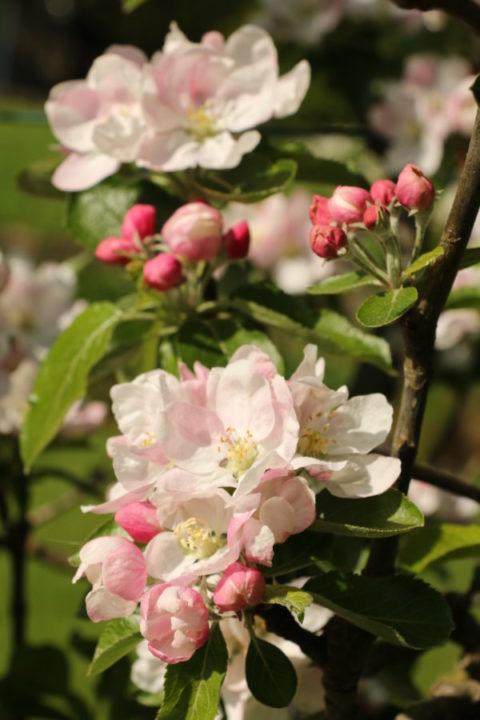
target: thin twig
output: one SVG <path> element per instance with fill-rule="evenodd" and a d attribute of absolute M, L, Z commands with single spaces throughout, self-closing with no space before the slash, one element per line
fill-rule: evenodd
<path fill-rule="evenodd" d="M 400 8 L 406 10 L 418 10 L 423 11 L 440 10 L 461 20 L 472 27 L 475 31 L 480 33 L 480 5 L 474 0 L 392 0 L 392 2 Z"/>
<path fill-rule="evenodd" d="M 39 560 L 46 561 L 48 564 L 63 570 L 67 570 L 71 573 L 72 569 L 65 555 L 52 549 L 47 546 L 38 543 L 31 539 L 27 542 L 26 551 L 28 556 Z"/>
<path fill-rule="evenodd" d="M 453 475 L 429 466 L 415 464 L 413 468 L 412 476 L 416 479 L 424 482 L 455 495 L 468 498 L 480 503 L 480 488 L 462 481 Z"/>
<path fill-rule="evenodd" d="M 76 490 L 71 490 L 66 493 L 55 500 L 44 504 L 31 510 L 28 514 L 28 522 L 33 527 L 45 524 L 53 520 L 63 513 L 78 505 L 84 495 Z"/>

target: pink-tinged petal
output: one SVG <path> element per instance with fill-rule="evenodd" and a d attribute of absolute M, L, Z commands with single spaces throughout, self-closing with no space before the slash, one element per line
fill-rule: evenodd
<path fill-rule="evenodd" d="M 360 455 L 356 454 L 345 456 L 345 460 L 337 465 L 344 467 L 334 470 L 335 463 L 324 463 L 333 466 L 333 472 L 325 484 L 325 488 L 334 495 L 339 497 L 358 498 L 374 496 L 383 493 L 393 485 L 401 472 L 401 462 L 396 458 L 387 457 L 371 453 L 367 455 Z"/>
<path fill-rule="evenodd" d="M 334 438 L 336 443 L 329 444 L 329 455 L 335 456 L 353 452 L 367 453 L 382 443 L 386 438 L 391 428 L 393 413 L 393 409 L 383 394 L 375 393 L 369 395 L 353 397 L 339 407 L 332 415 L 328 430 L 328 435 Z"/>
<path fill-rule="evenodd" d="M 147 63 L 148 59 L 144 52 L 135 46 L 129 45 L 125 45 L 113 44 L 106 49 L 104 54 L 112 54 L 120 56 L 121 58 L 141 67 Z"/>
<path fill-rule="evenodd" d="M 242 133 L 240 136 L 234 138 L 229 132 L 223 131 L 214 136 L 208 138 L 198 147 L 197 160 L 196 164 L 201 167 L 215 169 L 231 169 L 237 167 L 240 163 L 244 155 L 252 151 L 259 143 L 261 139 L 260 133 L 255 130 Z"/>
<path fill-rule="evenodd" d="M 144 555 L 147 571 L 149 575 L 159 580 L 167 581 L 192 572 L 193 558 L 186 556 L 182 551 L 172 532 L 165 531 L 155 536 L 150 542 L 145 549 Z"/>
<path fill-rule="evenodd" d="M 98 93 L 87 85 L 84 80 L 65 82 L 55 86 L 51 91 L 45 109 L 49 123 L 53 133 L 63 146 L 73 151 L 81 153 L 89 152 L 94 150 L 94 144 L 92 139 L 97 115 L 100 109 L 101 99 Z"/>
<path fill-rule="evenodd" d="M 235 611 L 241 610 L 248 606 L 253 606 L 259 603 L 263 598 L 265 591 L 265 579 L 260 571 L 255 568 L 248 567 L 237 562 L 230 565 L 225 571 L 222 577 L 215 588 L 213 598 L 216 605 L 222 612 Z"/>
<path fill-rule="evenodd" d="M 255 512 L 255 508 L 241 513 L 234 514 L 229 523 L 227 533 L 227 542 L 229 546 L 235 545 L 241 538 L 241 531 L 246 522 L 250 519 Z M 260 496 L 258 496 L 258 501 L 260 500 Z"/>
<path fill-rule="evenodd" d="M 81 565 L 92 565 L 104 562 L 108 554 L 117 550 L 125 544 L 129 544 L 128 540 L 119 536 L 108 536 L 104 537 L 97 537 L 87 542 L 81 549 L 79 554 Z M 78 568 L 74 581 L 80 577 L 79 572 L 80 568 Z"/>
<path fill-rule="evenodd" d="M 311 69 L 309 64 L 306 60 L 302 60 L 291 70 L 279 79 L 275 91 L 275 100 L 274 113 L 276 117 L 285 117 L 296 113 L 302 102 L 308 90 L 311 79 Z"/>
<path fill-rule="evenodd" d="M 150 483 L 140 486 L 130 492 L 126 492 L 121 484 L 117 483 L 115 487 L 122 491 L 118 494 L 115 495 L 105 502 L 98 505 L 81 506 L 82 513 L 91 512 L 95 514 L 107 514 L 116 512 L 125 505 L 134 502 L 140 502 L 146 499 L 152 490 L 152 484 Z"/>
<path fill-rule="evenodd" d="M 63 191 L 74 192 L 85 190 L 95 185 L 104 179 L 115 173 L 120 168 L 120 162 L 114 158 L 98 153 L 94 153 L 83 155 L 71 153 L 61 164 L 56 170 L 52 178 L 52 182 L 55 187 Z"/>
<path fill-rule="evenodd" d="M 142 543 L 148 543 L 161 529 L 160 525 L 157 519 L 157 511 L 155 506 L 149 502 L 133 502 L 125 505 L 116 512 L 115 521 L 128 532 L 131 537 L 136 541 Z"/>
<path fill-rule="evenodd" d="M 295 527 L 295 512 L 289 503 L 284 499 L 280 497 L 271 497 L 262 504 L 259 514 L 259 519 L 262 524 L 268 526 L 275 538 L 275 543 L 283 543 L 293 531 Z"/>
<path fill-rule="evenodd" d="M 126 600 L 134 601 L 138 600 L 145 586 L 147 577 L 144 558 L 142 553 L 138 547 L 132 543 L 128 542 L 115 549 L 107 555 L 102 567 L 102 577 L 105 588 L 108 592 L 118 595 Z"/>
<path fill-rule="evenodd" d="M 245 525 L 243 531 L 243 539 L 246 557 L 250 561 L 259 563 L 267 566 L 271 566 L 273 555 L 273 546 L 275 543 L 275 538 L 272 532 L 268 526 L 262 524 L 253 517 Z"/>
<path fill-rule="evenodd" d="M 138 602 L 126 600 L 117 595 L 111 594 L 103 588 L 94 588 L 86 597 L 86 606 L 87 614 L 94 623 L 98 622 L 118 618 L 131 616 L 135 611 Z"/>

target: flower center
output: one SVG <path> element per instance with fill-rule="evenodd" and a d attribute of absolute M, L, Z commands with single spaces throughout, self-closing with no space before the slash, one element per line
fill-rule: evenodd
<path fill-rule="evenodd" d="M 140 443 L 140 447 L 143 449 L 146 449 L 150 447 L 155 444 L 156 441 L 154 437 L 151 432 L 146 431 L 144 437 Z"/>
<path fill-rule="evenodd" d="M 254 462 L 258 455 L 258 444 L 254 439 L 252 434 L 248 429 L 244 436 L 239 436 L 235 428 L 227 427 L 224 435 L 220 439 L 220 444 L 218 448 L 218 453 L 224 453 L 225 456 L 220 464 L 228 469 L 235 477 L 249 469 Z"/>
<path fill-rule="evenodd" d="M 202 106 L 189 108 L 187 112 L 189 124 L 189 132 L 198 140 L 202 140 L 218 133 L 213 119 L 209 109 L 209 101 L 207 100 Z"/>
<path fill-rule="evenodd" d="M 208 558 L 225 545 L 226 539 L 221 535 L 217 535 L 202 518 L 191 517 L 186 520 L 175 527 L 174 536 L 183 552 L 188 555 L 192 555 L 198 559 Z"/>
<path fill-rule="evenodd" d="M 303 455 L 312 456 L 325 456 L 328 454 L 330 445 L 336 445 L 336 440 L 332 437 L 327 435 L 329 427 L 329 421 L 327 421 L 320 426 L 307 425 L 301 428 L 299 436 L 298 448 L 298 452 Z M 317 413 L 316 418 L 320 417 L 323 413 Z M 328 420 L 329 419 L 331 413 L 328 413 Z M 310 415 L 309 420 L 314 419 Z"/>

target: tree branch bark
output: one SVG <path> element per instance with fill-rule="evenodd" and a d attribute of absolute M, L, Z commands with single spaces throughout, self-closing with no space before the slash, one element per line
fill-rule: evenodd
<path fill-rule="evenodd" d="M 445 304 L 455 278 L 463 252 L 470 236 L 480 203 L 480 112 L 477 112 L 473 133 L 453 204 L 442 235 L 441 243 L 444 253 L 427 269 L 417 304 L 400 320 L 404 345 L 403 383 L 401 402 L 393 438 L 392 454 L 401 460 L 402 468 L 396 487 L 407 494 L 415 463 L 429 384 L 432 373 L 436 327 L 439 316 Z M 325 629 L 327 658 L 334 660 L 333 666 L 328 661 L 325 667 L 326 708 L 328 720 L 352 720 L 357 716 L 356 688 L 368 650 L 374 639 L 339 618 L 334 618 Z M 369 575 L 386 575 L 394 571 L 398 537 L 373 542 L 366 571 Z"/>
<path fill-rule="evenodd" d="M 423 11 L 440 10 L 463 21 L 472 27 L 476 32 L 480 33 L 480 5 L 474 0 L 392 0 L 392 2 L 400 8 L 406 10 L 418 10 Z"/>

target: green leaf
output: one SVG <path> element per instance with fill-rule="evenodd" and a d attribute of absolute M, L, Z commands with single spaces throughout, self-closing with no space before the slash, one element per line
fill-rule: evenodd
<path fill-rule="evenodd" d="M 168 194 L 152 183 L 135 179 L 127 179 L 118 176 L 114 176 L 85 191 L 71 194 L 69 201 L 67 215 L 67 226 L 77 241 L 88 248 L 94 249 L 101 240 L 108 236 L 116 236 L 120 234 L 122 222 L 125 214 L 130 207 L 137 203 L 145 203 L 154 204 L 157 208 L 157 224 L 159 228 L 163 220 L 177 208 L 178 204 Z"/>
<path fill-rule="evenodd" d="M 399 558 L 400 564 L 411 572 L 416 573 L 421 572 L 430 565 L 441 560 L 446 560 L 458 557 L 478 557 L 480 552 L 480 525 L 458 525 L 445 523 L 426 527 L 413 533 L 401 547 Z"/>
<path fill-rule="evenodd" d="M 392 363 L 389 345 L 384 340 L 353 326 L 345 317 L 331 310 L 314 311 L 300 298 L 293 297 L 267 284 L 250 285 L 238 291 L 236 298 L 230 301 L 230 305 L 262 324 L 278 328 L 303 339 L 304 341 L 317 343 L 325 351 L 342 353 L 377 366 L 387 372 L 392 372 Z"/>
<path fill-rule="evenodd" d="M 22 428 L 20 441 L 22 457 L 27 472 L 41 452 L 52 439 L 60 427 L 64 416 L 75 401 L 83 397 L 86 391 L 89 371 L 102 357 L 106 352 L 113 330 L 122 317 L 121 312 L 111 303 L 105 302 L 93 304 L 74 320 L 70 326 L 55 340 L 37 374 L 31 398 L 31 405 Z"/>
<path fill-rule="evenodd" d="M 440 245 L 430 251 L 419 256 L 417 260 L 405 269 L 402 276 L 406 277 L 410 276 L 423 269 L 432 263 L 444 254 L 443 248 Z"/>
<path fill-rule="evenodd" d="M 449 295 L 445 307 L 447 309 L 464 309 L 462 308 L 480 309 L 480 285 L 471 285 L 452 290 Z"/>
<path fill-rule="evenodd" d="M 139 616 L 131 616 L 126 618 L 112 620 L 106 623 L 98 641 L 92 661 L 88 669 L 88 675 L 96 675 L 103 672 L 135 648 L 142 639 L 139 629 Z"/>
<path fill-rule="evenodd" d="M 418 297 L 418 292 L 416 288 L 412 287 L 404 287 L 379 294 L 373 295 L 364 302 L 357 311 L 357 318 L 365 327 L 380 327 L 394 322 L 407 312 L 416 302 Z"/>
<path fill-rule="evenodd" d="M 52 185 L 52 177 L 53 173 L 60 161 L 58 156 L 54 157 L 32 163 L 21 171 L 17 177 L 17 184 L 20 190 L 35 196 L 63 200 L 66 195 Z"/>
<path fill-rule="evenodd" d="M 373 285 L 379 285 L 378 280 L 371 275 L 358 271 L 347 273 L 327 278 L 316 284 L 308 288 L 308 293 L 316 295 L 331 295 L 344 293 L 361 287 Z"/>
<path fill-rule="evenodd" d="M 145 4 L 148 0 L 121 0 L 122 8 L 123 13 L 131 13 L 139 7 Z"/>
<path fill-rule="evenodd" d="M 388 537 L 404 533 L 423 526 L 424 520 L 423 515 L 413 502 L 396 489 L 391 489 L 378 496 L 359 499 L 347 499 L 335 497 L 327 491 L 321 492 L 317 497 L 317 514 L 318 518 L 309 529 L 313 531 L 370 538 Z"/>
<path fill-rule="evenodd" d="M 194 362 L 199 361 L 207 367 L 225 366 L 227 360 L 226 355 L 223 351 L 218 340 L 215 336 L 209 323 L 198 318 L 193 318 L 186 321 L 182 326 L 176 336 L 172 338 L 178 358 L 184 362 L 192 369 Z"/>
<path fill-rule="evenodd" d="M 314 183 L 316 187 L 329 185 L 333 187 L 340 185 L 347 185 L 360 186 L 368 188 L 369 184 L 366 178 L 359 173 L 351 170 L 341 162 L 334 160 L 315 157 L 304 143 L 297 141 L 276 141 L 269 137 L 267 148 L 272 158 L 282 157 L 294 160 L 297 164 L 296 182 Z"/>
<path fill-rule="evenodd" d="M 257 153 L 253 153 L 245 157 L 240 166 L 232 170 L 217 172 L 197 170 L 193 178 L 194 187 L 206 197 L 225 202 L 255 203 L 286 189 L 295 177 L 297 167 L 294 160 L 282 159 L 272 163 L 264 156 Z"/>
<path fill-rule="evenodd" d="M 422 581 L 408 576 L 369 577 L 337 572 L 331 572 L 309 580 L 303 588 L 313 596 L 314 602 L 331 610 L 342 618 L 384 640 L 391 643 L 422 649 L 441 644 L 447 640 L 453 626 L 448 605 L 442 596 Z"/>
<path fill-rule="evenodd" d="M 460 261 L 459 266 L 459 270 L 475 265 L 480 263 L 480 247 L 473 247 L 465 250 L 462 255 Z"/>
<path fill-rule="evenodd" d="M 282 544 L 275 545 L 272 566 L 263 568 L 262 571 L 266 577 L 278 577 L 296 572 L 303 569 L 305 572 L 319 561 L 324 561 L 329 559 L 332 545 L 332 535 L 320 534 L 308 530 L 298 535 L 292 535 Z"/>
<path fill-rule="evenodd" d="M 290 587 L 286 585 L 267 585 L 265 595 L 263 602 L 270 604 L 279 604 L 285 606 L 290 612 L 296 616 L 299 622 L 303 622 L 305 612 L 306 608 L 310 606 L 312 602 L 312 596 L 308 593 L 295 587 Z"/>
<path fill-rule="evenodd" d="M 297 679 L 294 667 L 284 653 L 275 646 L 252 635 L 246 658 L 246 677 L 248 686 L 253 696 L 262 703 L 268 706 L 277 708 L 286 707 L 291 703 L 297 688 Z"/>
<path fill-rule="evenodd" d="M 221 688 L 227 667 L 228 657 L 225 641 L 217 623 L 215 623 L 210 630 L 209 636 L 206 644 L 195 652 L 193 656 L 189 661 L 169 665 L 167 669 L 164 694 L 165 700 L 157 715 L 155 720 L 213 720 L 218 712 Z"/>

